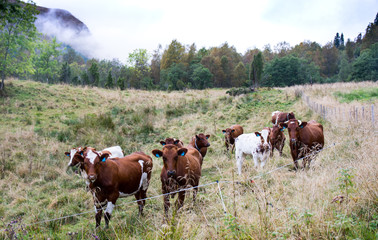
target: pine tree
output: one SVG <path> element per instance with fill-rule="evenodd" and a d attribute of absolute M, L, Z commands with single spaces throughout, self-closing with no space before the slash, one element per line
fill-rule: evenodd
<path fill-rule="evenodd" d="M 107 78 L 107 81 L 105 85 L 106 88 L 113 88 L 113 80 L 111 72 L 111 70 L 109 70 Z"/>
<path fill-rule="evenodd" d="M 251 74 L 250 78 L 252 81 L 252 87 L 257 88 L 258 88 L 261 78 L 263 71 L 263 65 L 264 65 L 263 61 L 263 57 L 261 52 L 259 52 L 256 56 L 255 54 L 253 61 L 251 65 Z"/>
<path fill-rule="evenodd" d="M 334 46 L 337 48 L 339 48 L 340 44 L 340 38 L 339 33 L 336 33 L 336 35 L 334 39 Z"/>
<path fill-rule="evenodd" d="M 344 41 L 344 37 L 343 33 L 341 33 L 340 40 L 340 44 L 339 48 L 340 50 L 344 50 L 345 46 Z"/>

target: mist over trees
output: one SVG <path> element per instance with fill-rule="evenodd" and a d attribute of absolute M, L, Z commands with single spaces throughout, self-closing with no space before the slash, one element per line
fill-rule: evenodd
<path fill-rule="evenodd" d="M 0 5 L 1 14 L 0 37 L 0 73 L 3 87 L 4 79 L 12 76 L 20 78 L 26 78 L 48 83 L 63 83 L 77 85 L 87 85 L 108 88 L 119 88 L 123 90 L 127 88 L 169 90 L 242 87 L 287 86 L 293 85 L 343 81 L 358 81 L 371 80 L 376 81 L 378 77 L 378 12 L 373 22 L 368 24 L 364 34 L 359 34 L 353 40 L 349 38 L 345 41 L 343 32 L 337 32 L 334 37 L 330 35 L 330 42 L 322 46 L 316 42 L 304 41 L 292 47 L 286 42 L 281 42 L 272 48 L 269 44 L 262 49 L 251 49 L 242 54 L 237 52 L 235 47 L 226 42 L 219 46 L 197 49 L 195 43 L 188 45 L 178 42 L 175 38 L 165 49 L 159 44 L 156 50 L 151 53 L 144 49 L 137 49 L 125 57 L 127 63 L 123 64 L 117 59 L 110 60 L 100 59 L 88 59 L 70 46 L 58 42 L 54 37 L 38 34 L 33 24 L 36 18 L 37 12 L 34 4 L 23 4 L 19 1 L 10 2 L 1 0 Z"/>

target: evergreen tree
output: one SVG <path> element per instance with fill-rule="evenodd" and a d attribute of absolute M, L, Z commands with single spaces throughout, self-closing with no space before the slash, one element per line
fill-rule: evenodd
<path fill-rule="evenodd" d="M 59 74 L 59 81 L 64 83 L 68 83 L 70 82 L 71 74 L 71 70 L 69 65 L 68 62 L 64 62 L 62 66 Z"/>
<path fill-rule="evenodd" d="M 344 50 L 345 48 L 344 40 L 344 36 L 342 32 L 341 34 L 340 39 L 340 44 L 339 48 L 340 50 Z"/>
<path fill-rule="evenodd" d="M 336 33 L 336 35 L 334 39 L 334 46 L 337 48 L 339 48 L 340 44 L 340 38 L 339 33 Z"/>
<path fill-rule="evenodd" d="M 251 67 L 250 78 L 252 81 L 252 87 L 254 88 L 258 88 L 259 84 L 259 83 L 261 80 L 262 75 L 263 71 L 263 57 L 261 52 L 258 53 L 258 54 L 254 56 L 253 62 L 251 63 Z"/>
<path fill-rule="evenodd" d="M 120 89 L 121 90 L 125 90 L 125 79 L 121 76 L 120 76 L 117 81 L 117 85 Z"/>
<path fill-rule="evenodd" d="M 98 65 L 96 61 L 92 60 L 92 63 L 89 69 L 88 68 L 89 74 L 89 79 L 92 86 L 99 86 L 99 82 L 100 78 L 99 72 Z"/>
<path fill-rule="evenodd" d="M 109 70 L 108 73 L 107 80 L 105 84 L 105 87 L 108 88 L 113 88 L 113 80 L 111 70 Z"/>

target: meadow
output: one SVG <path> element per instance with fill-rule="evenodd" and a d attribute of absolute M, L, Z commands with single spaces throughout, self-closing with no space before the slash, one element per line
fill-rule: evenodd
<path fill-rule="evenodd" d="M 255 92 L 234 97 L 226 94 L 226 89 L 193 90 L 168 92 L 133 90 L 109 90 L 92 87 L 76 87 L 68 85 L 51 85 L 35 82 L 12 79 L 7 81 L 7 96 L 0 99 L 0 214 L 0 237 L 4 239 L 106 239 L 378 239 L 378 157 L 376 128 L 371 122 L 337 121 L 327 121 L 313 111 L 302 101 L 301 94 L 305 93 L 321 103 L 336 107 L 342 105 L 377 104 L 377 82 L 300 86 L 278 89 L 262 88 Z M 167 137 L 176 137 L 188 145 L 190 138 L 199 133 L 210 134 L 210 146 L 202 167 L 201 185 L 196 202 L 192 202 L 192 194 L 188 194 L 183 208 L 179 212 L 170 211 L 170 220 L 164 219 L 163 197 L 147 199 L 143 217 L 139 217 L 134 197 L 118 199 L 108 230 L 104 228 L 104 220 L 100 229 L 95 229 L 95 224 L 92 195 L 86 191 L 84 180 L 73 170 L 65 171 L 69 160 L 63 153 L 75 146 L 91 146 L 100 149 L 116 145 L 120 145 L 126 154 L 140 150 L 152 156 L 151 151 L 156 148 L 161 149 L 159 142 Z M 313 119 L 323 124 L 325 137 L 325 149 L 319 153 L 308 171 L 294 171 L 287 139 L 282 158 L 276 152 L 263 169 L 255 169 L 251 157 L 245 160 L 241 177 L 237 175 L 235 157 L 225 151 L 222 130 L 236 123 L 242 125 L 246 133 L 259 131 L 266 126 L 271 126 L 271 113 L 276 110 L 294 112 L 297 118 L 306 121 Z M 161 195 L 160 172 L 163 164 L 160 158 L 153 157 L 154 165 L 150 186 L 147 193 L 148 197 Z"/>

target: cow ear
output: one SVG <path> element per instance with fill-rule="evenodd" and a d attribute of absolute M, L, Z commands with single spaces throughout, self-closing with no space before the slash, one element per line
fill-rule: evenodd
<path fill-rule="evenodd" d="M 180 148 L 177 153 L 178 153 L 179 156 L 185 156 L 185 154 L 186 154 L 188 150 L 185 148 Z"/>
<path fill-rule="evenodd" d="M 259 137 L 261 136 L 261 133 L 257 132 L 255 132 L 256 136 Z"/>
<path fill-rule="evenodd" d="M 109 153 L 103 153 L 100 157 L 101 162 L 105 162 L 108 157 L 109 157 Z"/>
<path fill-rule="evenodd" d="M 200 140 L 200 137 L 197 135 L 195 135 L 196 139 L 199 140 Z"/>
<path fill-rule="evenodd" d="M 167 145 L 166 144 L 166 142 L 164 141 L 160 141 L 160 144 L 163 146 Z"/>
<path fill-rule="evenodd" d="M 222 133 L 225 134 L 226 132 L 226 130 L 222 130 Z"/>
<path fill-rule="evenodd" d="M 235 132 L 235 129 L 232 129 L 231 132 Z"/>
<path fill-rule="evenodd" d="M 206 135 L 206 139 L 209 139 L 210 137 L 210 135 Z"/>
<path fill-rule="evenodd" d="M 300 126 L 300 128 L 304 128 L 307 124 L 307 122 L 302 122 Z"/>
<path fill-rule="evenodd" d="M 65 152 L 65 155 L 69 157 L 70 157 L 70 152 Z"/>
<path fill-rule="evenodd" d="M 156 149 L 152 151 L 152 154 L 158 158 L 163 156 L 163 155 L 162 151 L 161 151 L 157 149 Z"/>
<path fill-rule="evenodd" d="M 178 140 L 178 139 L 174 141 L 175 146 L 176 145 L 179 144 L 180 140 Z"/>

